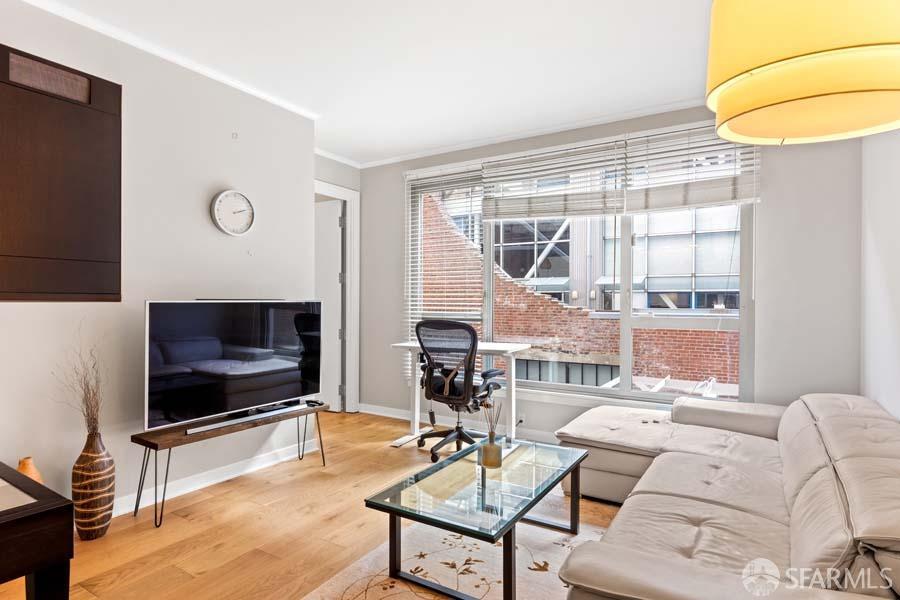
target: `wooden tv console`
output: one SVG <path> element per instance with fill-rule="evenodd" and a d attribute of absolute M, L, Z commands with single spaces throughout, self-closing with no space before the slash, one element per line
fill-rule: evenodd
<path fill-rule="evenodd" d="M 314 415 L 316 423 L 317 436 L 323 467 L 325 466 L 325 455 L 319 415 L 317 414 L 330 408 L 328 404 L 309 406 L 301 404 L 294 408 L 270 412 L 261 412 L 253 418 L 236 420 L 232 417 L 218 417 L 135 434 L 131 436 L 131 442 L 144 447 L 144 453 L 134 510 L 135 517 L 138 511 L 147 473 L 151 450 L 154 454 L 154 524 L 158 529 L 163 523 L 167 484 L 172 448 L 187 445 L 241 431 L 292 419 L 297 419 L 298 459 L 303 460 L 305 453 L 305 448 L 307 425 L 309 415 Z M 161 501 L 158 497 L 158 451 L 167 451 L 166 466 Z M 301 442 L 300 417 L 304 418 Z M 203 429 L 211 425 L 219 425 L 215 428 Z"/>

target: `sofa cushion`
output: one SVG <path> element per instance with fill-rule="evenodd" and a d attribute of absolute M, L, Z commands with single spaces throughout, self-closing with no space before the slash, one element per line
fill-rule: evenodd
<path fill-rule="evenodd" d="M 898 585 L 894 582 L 895 576 L 891 573 L 900 573 L 900 570 L 893 569 L 889 566 L 879 564 L 874 553 L 865 548 L 861 553 L 856 556 L 849 568 L 840 587 L 842 591 L 851 592 L 893 600 L 897 597 L 891 592 L 892 585 Z"/>
<path fill-rule="evenodd" d="M 833 417 L 819 421 L 819 429 L 832 460 L 837 461 L 851 457 L 871 457 L 900 458 L 900 423 L 891 420 L 863 417 Z"/>
<path fill-rule="evenodd" d="M 788 508 L 791 509 L 800 491 L 813 475 L 825 466 L 830 464 L 830 460 L 813 416 L 805 402 L 798 400 L 788 406 L 779 425 L 778 436 L 779 451 L 782 459 L 782 472 L 785 498 Z"/>
<path fill-rule="evenodd" d="M 672 411 L 672 422 L 724 429 L 772 439 L 776 438 L 780 420 L 785 410 L 784 406 L 757 403 L 715 400 L 689 397 L 680 397 L 674 401 Z"/>
<path fill-rule="evenodd" d="M 781 523 L 728 507 L 686 498 L 655 494 L 637 494 L 628 498 L 619 511 L 601 543 L 616 544 L 650 553 L 660 559 L 674 558 L 689 561 L 700 566 L 740 575 L 747 563 L 756 558 L 766 557 L 782 570 L 789 565 L 789 528 Z"/>
<path fill-rule="evenodd" d="M 582 463 L 582 468 L 626 475 L 632 477 L 641 477 L 649 467 L 654 458 L 647 455 L 600 448 L 568 441 L 562 441 L 561 446 L 577 448 L 588 451 L 588 456 Z"/>
<path fill-rule="evenodd" d="M 567 600 L 754 600 L 742 583 L 742 577 L 698 565 L 696 561 L 678 557 L 662 559 L 648 550 L 626 548 L 600 540 L 583 543 L 574 548 L 561 566 L 558 576 L 570 587 Z M 769 600 L 789 600 L 778 596 L 778 590 Z M 521 595 L 526 598 L 545 597 L 527 593 Z M 815 600 L 810 597 L 802 596 L 790 600 Z"/>
<path fill-rule="evenodd" d="M 895 419 L 875 401 L 863 396 L 843 394 L 817 393 L 802 395 L 799 400 L 805 403 L 816 420 L 837 416 L 852 416 L 891 419 Z"/>
<path fill-rule="evenodd" d="M 786 441 L 791 439 L 802 430 L 815 423 L 815 419 L 806 404 L 806 403 L 800 400 L 796 400 L 789 405 L 783 414 L 778 428 L 777 439 L 781 441 Z"/>
<path fill-rule="evenodd" d="M 668 452 L 658 456 L 633 490 L 632 495 L 647 493 L 675 496 L 713 503 L 773 520 L 785 525 L 790 522 L 784 498 L 781 478 L 778 473 L 748 464 L 694 454 Z"/>
<path fill-rule="evenodd" d="M 236 360 L 249 361 L 255 361 L 264 360 L 273 357 L 274 353 L 274 349 L 226 344 L 223 347 L 223 358 Z"/>
<path fill-rule="evenodd" d="M 885 574 L 889 575 L 894 592 L 900 595 L 900 552 L 892 552 L 881 550 L 875 550 L 874 555 L 875 561 L 880 569 L 885 570 Z"/>
<path fill-rule="evenodd" d="M 673 427 L 669 413 L 665 411 L 609 406 L 600 406 L 587 411 L 562 428 L 556 431 L 556 437 L 562 441 L 585 446 L 608 449 L 654 457 L 671 434 Z"/>
<path fill-rule="evenodd" d="M 791 566 L 798 569 L 845 569 L 851 564 L 856 552 L 853 537 L 850 530 L 847 508 L 842 497 L 838 480 L 831 465 L 819 470 L 803 487 L 797 496 L 792 509 L 790 522 Z"/>
<path fill-rule="evenodd" d="M 792 508 L 799 493 L 813 475 L 830 464 L 830 460 L 816 424 L 812 421 L 808 426 L 796 432 L 793 436 L 780 438 L 779 445 L 783 463 L 782 475 L 785 499 L 788 509 Z"/>
<path fill-rule="evenodd" d="M 583 497 L 595 498 L 620 504 L 624 502 L 638 481 L 637 477 L 593 469 L 582 469 L 580 485 Z M 567 477 L 563 482 L 563 488 L 567 494 L 571 491 L 570 481 Z"/>
<path fill-rule="evenodd" d="M 191 369 L 194 373 L 222 379 L 253 377 L 289 371 L 298 371 L 298 363 L 286 360 L 273 358 L 265 360 L 250 362 L 221 359 L 215 360 L 202 360 L 183 363 L 182 365 Z"/>
<path fill-rule="evenodd" d="M 148 367 L 158 367 L 164 365 L 165 361 L 158 344 L 155 342 L 151 341 L 148 346 Z"/>
<path fill-rule="evenodd" d="M 778 444 L 775 440 L 729 431 L 700 426 L 676 424 L 670 437 L 664 443 L 661 452 L 682 452 L 725 459 L 757 466 L 780 474 L 782 468 Z"/>
<path fill-rule="evenodd" d="M 214 337 L 197 337 L 195 338 L 184 338 L 160 340 L 159 345 L 166 362 L 170 364 L 185 363 L 194 361 L 218 359 L 223 356 L 223 349 L 221 341 Z"/>
<path fill-rule="evenodd" d="M 190 368 L 185 367 L 181 365 L 167 365 L 164 364 L 156 366 L 151 366 L 149 369 L 149 378 L 164 378 L 173 377 L 190 374 L 192 372 Z"/>
<path fill-rule="evenodd" d="M 853 535 L 856 539 L 876 548 L 900 553 L 900 455 L 890 458 L 848 458 L 837 462 L 835 466 L 845 491 L 852 521 Z"/>

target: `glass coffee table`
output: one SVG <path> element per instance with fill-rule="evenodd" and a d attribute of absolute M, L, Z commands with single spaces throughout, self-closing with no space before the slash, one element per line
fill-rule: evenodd
<path fill-rule="evenodd" d="M 503 538 L 503 599 L 515 599 L 515 527 L 520 521 L 577 534 L 579 525 L 580 465 L 588 453 L 583 450 L 519 440 L 501 441 L 503 452 L 502 466 L 495 469 L 481 468 L 479 457 L 484 442 L 473 445 L 422 471 L 366 499 L 366 506 L 389 514 L 389 573 L 391 577 L 410 581 L 453 598 L 471 600 L 469 596 L 401 570 L 401 518 L 416 521 L 492 544 Z M 568 523 L 559 523 L 527 516 L 530 510 L 542 500 L 551 490 L 571 473 L 570 517 Z"/>

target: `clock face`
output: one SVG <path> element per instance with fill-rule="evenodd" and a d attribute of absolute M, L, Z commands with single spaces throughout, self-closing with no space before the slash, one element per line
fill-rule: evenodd
<path fill-rule="evenodd" d="M 217 227 L 226 234 L 237 236 L 246 234 L 254 224 L 255 214 L 253 206 L 247 197 L 242 193 L 232 190 L 219 193 L 213 200 L 211 204 L 211 216 Z"/>

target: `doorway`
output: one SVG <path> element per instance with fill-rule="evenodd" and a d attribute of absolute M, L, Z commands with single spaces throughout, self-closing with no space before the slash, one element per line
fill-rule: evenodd
<path fill-rule="evenodd" d="M 358 235 L 358 192 L 316 181 L 315 208 L 315 295 L 322 304 L 322 355 L 319 398 L 330 406 L 330 410 L 336 412 L 358 412 Z"/>

